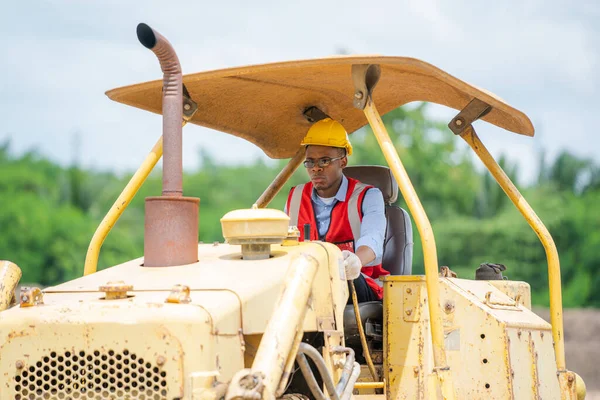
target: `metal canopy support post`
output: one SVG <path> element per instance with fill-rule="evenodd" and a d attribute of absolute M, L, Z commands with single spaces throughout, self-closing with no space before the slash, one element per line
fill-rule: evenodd
<path fill-rule="evenodd" d="M 546 254 L 548 265 L 550 304 L 550 314 L 557 369 L 562 392 L 567 394 L 571 389 L 564 387 L 563 382 L 568 382 L 569 379 L 560 379 L 562 374 L 571 375 L 572 373 L 566 370 L 562 308 L 562 302 L 560 264 L 557 250 L 552 237 L 546 227 L 509 178 L 495 160 L 481 141 L 471 124 L 477 119 L 489 112 L 492 107 L 477 99 L 473 99 L 448 125 L 451 130 L 462 138 L 474 151 L 503 190 L 523 216 L 542 242 Z"/>
<path fill-rule="evenodd" d="M 97 266 L 100 250 L 105 239 L 112 228 L 120 217 L 157 163 L 163 155 L 163 137 L 161 136 L 156 143 L 153 148 L 137 171 L 132 177 L 98 227 L 94 234 L 87 251 L 84 268 L 84 276 L 97 272 Z"/>
<path fill-rule="evenodd" d="M 450 370 L 447 364 L 444 343 L 444 336 L 442 320 L 442 313 L 439 298 L 439 285 L 437 253 L 433 231 L 430 222 L 384 125 L 371 97 L 372 92 L 379 78 L 380 71 L 379 66 L 369 65 L 353 65 L 352 72 L 355 88 L 355 95 L 354 104 L 356 108 L 363 110 L 389 166 L 393 173 L 402 194 L 416 223 L 423 245 L 424 259 L 429 312 L 433 347 L 434 369 L 440 385 L 442 395 L 444 399 L 454 399 L 455 395 Z"/>
<path fill-rule="evenodd" d="M 301 147 L 293 157 L 280 172 L 259 198 L 256 203 L 259 208 L 266 208 L 280 190 L 298 168 L 304 159 L 305 152 L 304 147 Z"/>

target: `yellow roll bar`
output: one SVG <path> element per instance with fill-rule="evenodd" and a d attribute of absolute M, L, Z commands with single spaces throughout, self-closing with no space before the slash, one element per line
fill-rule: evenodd
<path fill-rule="evenodd" d="M 414 219 L 421 237 L 423 248 L 429 311 L 433 346 L 433 351 L 435 370 L 442 390 L 442 394 L 445 399 L 454 399 L 454 392 L 450 373 L 446 359 L 444 343 L 444 336 L 440 303 L 437 253 L 433 231 L 429 220 L 385 127 L 377 110 L 371 98 L 369 98 L 363 111 L 373 131 L 387 162 L 391 169 L 398 184 L 400 190 Z"/>
<path fill-rule="evenodd" d="M 564 348 L 564 339 L 560 266 L 558 254 L 554 241 L 546 227 L 509 178 L 491 155 L 478 136 L 472 126 L 467 126 L 460 135 L 470 146 L 480 159 L 535 232 L 542 243 L 545 250 L 548 264 L 550 303 L 550 315 L 557 367 L 558 372 L 566 372 L 566 366 Z"/>
<path fill-rule="evenodd" d="M 156 143 L 142 164 L 130 180 L 110 209 L 96 230 L 90 243 L 88 249 L 86 256 L 84 270 L 84 276 L 91 274 L 97 271 L 97 265 L 100 250 L 105 239 L 112 228 L 127 207 L 154 167 L 163 154 L 163 137 L 161 136 Z"/>

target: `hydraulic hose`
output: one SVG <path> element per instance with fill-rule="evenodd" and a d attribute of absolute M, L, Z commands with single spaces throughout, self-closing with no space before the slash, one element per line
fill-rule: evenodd
<path fill-rule="evenodd" d="M 306 356 L 310 357 L 316 366 L 328 392 L 331 400 L 340 400 L 331 376 L 328 371 L 324 360 L 319 352 L 313 347 L 306 343 L 300 343 L 297 356 L 297 361 L 311 391 L 318 400 L 326 398 L 321 390 L 307 361 Z"/>
<path fill-rule="evenodd" d="M 346 353 L 346 361 L 345 361 L 342 374 L 338 383 L 336 386 L 336 393 L 342 393 L 345 389 L 348 383 L 352 373 L 355 361 L 355 354 L 353 349 L 347 347 L 337 346 L 332 349 L 332 353 Z"/>
<path fill-rule="evenodd" d="M 354 386 L 360 374 L 360 366 L 359 364 L 355 362 L 353 366 L 352 372 L 349 380 L 347 385 L 344 390 L 340 398 L 340 400 L 350 400 L 352 397 Z"/>

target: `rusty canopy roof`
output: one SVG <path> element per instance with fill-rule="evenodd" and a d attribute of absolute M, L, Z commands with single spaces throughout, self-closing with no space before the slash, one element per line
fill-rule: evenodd
<path fill-rule="evenodd" d="M 492 110 L 482 119 L 507 130 L 532 137 L 534 130 L 531 122 L 525 114 L 507 104 L 495 95 L 464 82 L 427 63 L 413 58 L 372 56 L 346 56 L 275 63 L 226 69 L 185 75 L 183 81 L 192 99 L 198 103 L 198 110 L 190 122 L 244 138 L 258 146 L 271 158 L 288 158 L 293 156 L 310 125 L 302 113 L 308 108 L 314 106 L 343 124 L 350 134 L 368 123 L 363 112 L 353 107 L 354 88 L 351 74 L 352 64 L 378 64 L 381 68 L 381 77 L 373 93 L 373 99 L 381 114 L 413 101 L 424 101 L 442 104 L 460 111 L 475 97 L 492 106 Z M 106 93 L 112 100 L 160 114 L 162 107 L 162 79 L 110 90 Z"/>

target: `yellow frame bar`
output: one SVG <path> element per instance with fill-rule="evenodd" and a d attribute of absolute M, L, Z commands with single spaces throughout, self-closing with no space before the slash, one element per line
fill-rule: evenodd
<path fill-rule="evenodd" d="M 450 372 L 446 360 L 441 306 L 440 305 L 438 267 L 437 253 L 433 231 L 430 222 L 384 125 L 373 101 L 369 98 L 363 111 L 376 137 L 380 147 L 393 173 L 401 192 L 414 219 L 422 241 L 425 268 L 428 303 L 432 337 L 434 362 L 435 366 L 434 370 L 437 375 L 442 390 L 442 394 L 445 399 L 454 399 L 454 392 Z"/>
<path fill-rule="evenodd" d="M 566 372 L 566 366 L 564 348 L 564 339 L 561 282 L 560 265 L 558 254 L 554 241 L 546 227 L 509 178 L 491 155 L 476 133 L 473 127 L 469 125 L 460 135 L 469 145 L 478 156 L 503 190 L 521 213 L 541 241 L 545 250 L 548 264 L 550 304 L 550 314 L 557 367 L 558 372 Z"/>
<path fill-rule="evenodd" d="M 275 178 L 272 182 L 256 201 L 258 208 L 265 208 L 279 192 L 283 186 L 289 179 L 302 163 L 304 161 L 305 153 L 305 148 L 303 145 Z"/>
<path fill-rule="evenodd" d="M 106 237 L 114 225 L 127 207 L 154 167 L 163 154 L 163 137 L 161 136 L 156 143 L 142 164 L 130 180 L 110 209 L 96 230 L 90 243 L 86 256 L 84 270 L 84 276 L 97 272 L 97 266 L 100 250 Z"/>
<path fill-rule="evenodd" d="M 313 257 L 305 254 L 301 254 L 290 262 L 285 278 L 283 289 L 278 299 L 274 310 L 265 329 L 251 368 L 252 373 L 262 373 L 265 377 L 263 381 L 264 386 L 263 399 L 274 399 L 281 379 L 286 369 L 287 361 L 295 347 L 296 354 L 301 340 L 295 340 L 302 336 L 303 324 L 313 284 L 319 265 L 318 261 Z"/>
<path fill-rule="evenodd" d="M 354 385 L 354 389 L 384 389 L 385 387 L 385 382 L 356 382 Z"/>

